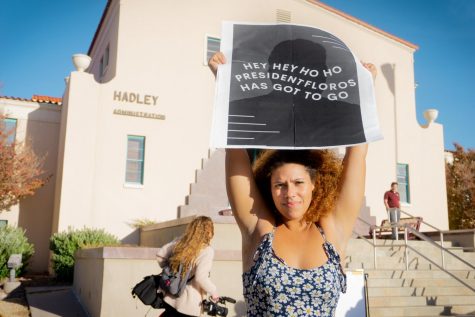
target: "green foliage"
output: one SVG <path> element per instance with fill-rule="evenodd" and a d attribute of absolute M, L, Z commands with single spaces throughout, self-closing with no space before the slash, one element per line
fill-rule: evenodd
<path fill-rule="evenodd" d="M 454 144 L 456 150 L 452 152 L 453 160 L 452 164 L 446 164 L 446 174 L 447 192 L 449 215 L 449 225 L 450 229 L 471 229 L 475 228 L 475 151 L 470 149 L 466 150 L 458 144 Z"/>
<path fill-rule="evenodd" d="M 59 279 L 72 282 L 74 274 L 74 254 L 78 249 L 83 248 L 109 246 L 120 244 L 118 238 L 106 232 L 102 229 L 95 229 L 85 228 L 77 230 L 73 230 L 69 227 L 68 231 L 64 231 L 53 235 L 50 239 L 50 250 L 53 252 L 52 259 L 53 268 L 58 278 Z"/>
<path fill-rule="evenodd" d="M 150 225 L 157 224 L 157 221 L 146 218 L 142 218 L 144 219 L 134 219 L 129 225 L 133 228 L 137 228 L 137 229 Z"/>
<path fill-rule="evenodd" d="M 25 235 L 25 230 L 18 228 L 10 226 L 0 227 L 0 279 L 9 276 L 9 270 L 7 264 L 10 255 L 15 254 L 22 254 L 22 261 L 23 265 L 17 269 L 17 275 L 21 275 L 25 270 L 27 266 L 28 261 L 34 252 L 34 248 L 33 244 L 29 243 Z"/>

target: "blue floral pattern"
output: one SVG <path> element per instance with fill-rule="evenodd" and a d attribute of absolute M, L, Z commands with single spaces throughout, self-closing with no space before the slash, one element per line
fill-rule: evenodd
<path fill-rule="evenodd" d="M 318 227 L 325 240 L 323 247 L 329 260 L 323 265 L 313 269 L 298 269 L 290 267 L 275 255 L 272 248 L 273 232 L 266 234 L 258 248 L 254 257 L 255 262 L 249 271 L 243 274 L 244 295 L 247 305 L 247 317 L 262 317 L 273 316 L 277 317 L 312 316 L 330 317 L 334 315 L 337 303 L 341 292 L 346 292 L 346 277 L 340 265 L 340 257 L 333 245 L 326 240 L 322 228 Z"/>

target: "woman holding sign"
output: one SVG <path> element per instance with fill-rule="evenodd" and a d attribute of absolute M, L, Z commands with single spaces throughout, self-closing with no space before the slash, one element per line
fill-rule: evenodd
<path fill-rule="evenodd" d="M 226 149 L 226 183 L 229 200 L 242 236 L 243 286 L 249 316 L 333 316 L 341 292 L 346 291 L 346 279 L 341 264 L 355 222 L 360 210 L 364 193 L 367 144 L 348 147 L 342 163 L 330 150 L 265 150 L 252 165 L 245 149 Z M 226 63 L 223 53 L 216 53 L 209 61 L 210 70 L 216 75 L 218 65 Z M 376 72 L 374 65 L 365 63 L 366 68 L 375 76 Z"/>

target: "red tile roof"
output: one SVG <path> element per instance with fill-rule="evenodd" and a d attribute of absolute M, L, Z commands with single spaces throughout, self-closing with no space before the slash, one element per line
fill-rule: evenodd
<path fill-rule="evenodd" d="M 62 98 L 56 97 L 47 96 L 37 95 L 33 95 L 32 97 L 32 101 L 44 103 L 49 103 L 61 105 L 62 101 Z"/>
<path fill-rule="evenodd" d="M 21 98 L 21 97 L 1 96 L 0 94 L 0 98 L 5 99 L 20 101 L 31 102 L 46 103 L 60 105 L 62 104 L 62 98 L 56 97 L 47 96 L 33 95 L 31 99 Z"/>

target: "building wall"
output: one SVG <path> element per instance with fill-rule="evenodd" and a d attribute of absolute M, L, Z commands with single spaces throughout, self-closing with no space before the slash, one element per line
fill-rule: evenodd
<path fill-rule="evenodd" d="M 21 125 L 35 137 L 34 147 L 48 154 L 47 168 L 58 176 L 54 195 L 55 178 L 33 198 L 44 199 L 44 204 L 27 200 L 18 207 L 35 210 L 31 212 L 19 212 L 18 208 L 0 217 L 10 217 L 12 223 L 28 225 L 28 232 L 37 242 L 37 258 L 44 268 L 47 262 L 47 237 L 53 232 L 86 226 L 103 228 L 129 243 L 138 243 L 138 232 L 129 225 L 136 220 L 145 218 L 161 221 L 176 219 L 178 206 L 183 205 L 203 159 L 207 157 L 215 81 L 205 64 L 206 35 L 219 36 L 221 20 L 257 22 L 276 22 L 276 9 L 291 11 L 292 23 L 311 25 L 330 31 L 347 43 L 361 60 L 374 62 L 379 72 L 375 85 L 380 123 L 385 139 L 370 145 L 366 186 L 366 207 L 379 223 L 386 216 L 382 196 L 396 178 L 396 163 L 408 163 L 410 171 L 411 204 L 402 208 L 443 229 L 448 229 L 443 153 L 443 132 L 441 124 L 433 124 L 424 129 L 416 120 L 413 62 L 414 49 L 321 7 L 302 0 L 223 1 L 211 0 L 204 2 L 136 0 L 113 0 L 90 52 L 93 59 L 90 69 L 91 74 L 72 71 L 64 96 L 61 117 L 58 109 L 44 106 L 23 110 Z M 145 173 L 143 186 L 130 186 L 125 183 L 127 135 L 145 135 Z M 116 92 L 158 97 L 157 105 L 113 100 Z M 164 115 L 164 120 L 113 114 L 116 109 Z M 108 45 L 110 54 L 109 64 L 104 74 L 99 74 L 100 61 Z M 16 112 L 23 108 L 13 103 Z"/>
<path fill-rule="evenodd" d="M 58 137 L 60 117 L 60 106 L 0 98 L 0 112 L 11 118 L 17 119 L 16 142 L 29 142 L 37 156 L 44 157 L 44 164 L 45 176 L 51 175 L 49 182 L 32 196 L 25 198 L 17 205 L 12 207 L 11 211 L 4 211 L 0 213 L 0 219 L 7 219 L 9 225 L 21 227 L 26 230 L 26 235 L 29 241 L 34 244 L 35 252 L 30 261 L 29 270 L 43 272 L 48 270 L 49 244 L 49 239 L 52 231 L 51 224 L 54 200 L 54 192 L 56 175 Z"/>

